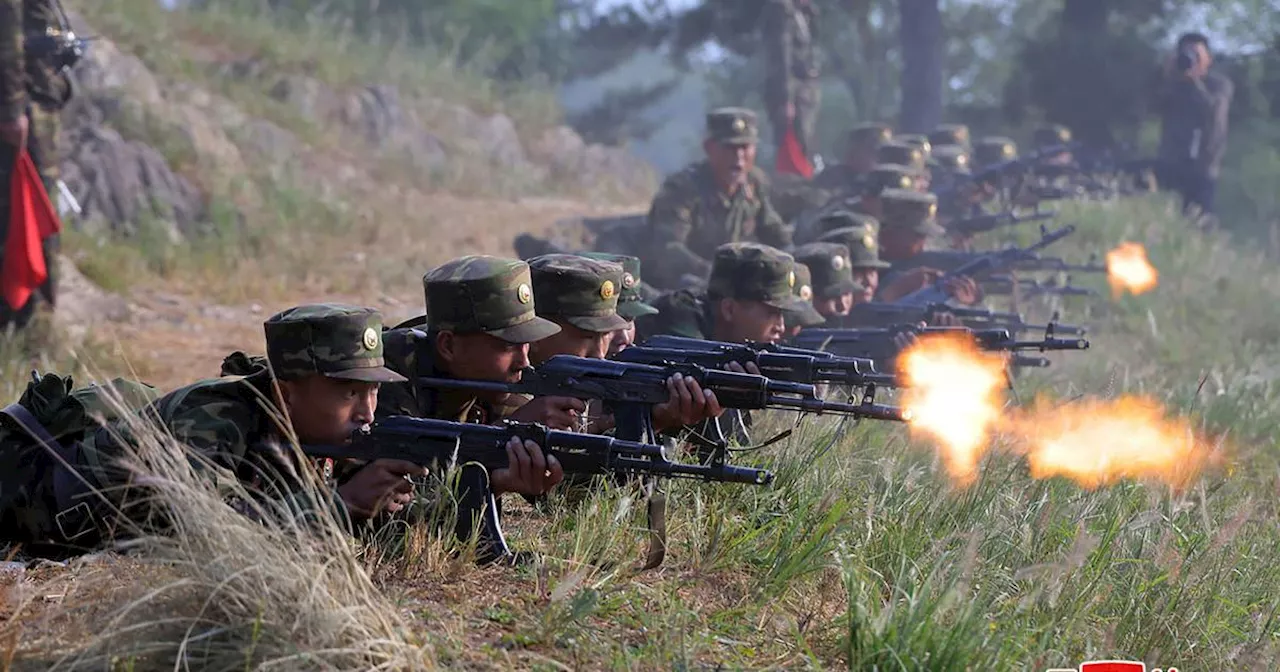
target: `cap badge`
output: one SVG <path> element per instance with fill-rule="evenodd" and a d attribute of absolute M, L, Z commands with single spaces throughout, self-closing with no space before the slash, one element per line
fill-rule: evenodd
<path fill-rule="evenodd" d="M 376 350 L 379 344 L 379 333 L 374 327 L 369 327 L 364 330 L 362 337 L 362 344 L 366 350 Z"/>
<path fill-rule="evenodd" d="M 811 301 L 813 294 L 811 287 L 808 285 L 803 285 L 800 289 L 798 295 L 801 299 L 805 301 Z"/>
<path fill-rule="evenodd" d="M 958 155 L 955 159 L 955 164 L 961 166 L 965 166 L 968 162 L 968 157 L 964 155 Z"/>
<path fill-rule="evenodd" d="M 740 118 L 735 118 L 731 125 L 733 131 L 738 132 L 743 132 L 746 128 L 746 124 L 744 120 Z"/>
<path fill-rule="evenodd" d="M 904 189 L 908 189 L 913 186 L 913 182 L 909 176 L 904 175 L 900 177 L 900 188 Z"/>
<path fill-rule="evenodd" d="M 936 203 L 932 203 L 929 205 L 928 216 L 933 217 L 936 215 L 938 208 Z"/>
<path fill-rule="evenodd" d="M 796 277 L 794 271 L 790 271 L 788 275 L 788 283 L 789 287 L 794 288 L 796 280 Z"/>
<path fill-rule="evenodd" d="M 517 289 L 517 299 L 522 304 L 528 304 L 532 298 L 532 291 L 530 285 L 526 283 L 521 283 Z"/>
<path fill-rule="evenodd" d="M 601 298 L 607 300 L 613 298 L 615 295 L 615 287 L 612 281 L 606 279 L 602 284 L 599 291 Z"/>
<path fill-rule="evenodd" d="M 838 271 L 842 270 L 845 266 L 845 258 L 841 255 L 837 254 L 832 257 L 831 261 L 831 265 L 834 271 Z"/>
<path fill-rule="evenodd" d="M 624 273 L 622 280 L 622 286 L 624 290 L 628 290 L 634 287 L 636 283 L 635 277 L 631 273 L 627 272 L 628 273 Z"/>
<path fill-rule="evenodd" d="M 874 235 L 869 232 L 867 232 L 862 239 L 862 243 L 867 249 L 874 250 L 876 247 L 876 239 Z"/>

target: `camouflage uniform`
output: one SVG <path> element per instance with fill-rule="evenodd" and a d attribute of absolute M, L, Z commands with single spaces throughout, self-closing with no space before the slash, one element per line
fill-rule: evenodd
<path fill-rule="evenodd" d="M 967 151 L 970 147 L 970 132 L 968 126 L 961 124 L 939 124 L 927 137 L 935 150 L 941 146 L 959 146 Z"/>
<path fill-rule="evenodd" d="M 926 163 L 931 156 L 932 150 L 932 144 L 926 135 L 918 134 L 907 134 L 895 137 L 896 142 L 915 147 L 920 150 Z"/>
<path fill-rule="evenodd" d="M 917 172 L 926 170 L 926 156 L 924 150 L 920 147 L 902 142 L 893 141 L 882 144 L 876 153 L 880 164 L 889 164 L 900 165 Z"/>
<path fill-rule="evenodd" d="M 882 229 L 908 229 L 915 234 L 926 238 L 944 235 L 946 230 L 936 223 L 937 207 L 937 198 L 933 194 L 910 191 L 888 190 L 882 196 L 884 213 L 881 219 Z M 900 272 L 915 267 L 910 259 L 891 261 L 891 266 L 881 273 L 880 288 L 886 288 Z"/>
<path fill-rule="evenodd" d="M 668 177 L 653 200 L 648 218 L 652 246 L 643 260 L 655 285 L 665 288 L 679 288 L 682 276 L 706 277 L 711 265 L 709 259 L 719 245 L 731 242 L 756 241 L 783 248 L 791 245 L 791 232 L 772 208 L 760 176 L 753 172 L 744 186 L 731 195 L 723 193 L 716 183 L 709 163 L 704 160 Z M 757 135 L 754 112 L 737 108 L 721 108 L 708 113 L 706 121 L 708 138 L 712 141 L 729 144 L 756 143 Z"/>
<path fill-rule="evenodd" d="M 880 123 L 868 123 L 854 127 L 848 134 L 846 153 L 860 153 L 874 155 L 878 150 L 879 146 L 892 138 L 892 129 L 889 125 Z M 846 193 L 853 193 L 861 188 L 861 180 L 865 173 L 846 163 L 839 163 L 828 167 L 814 177 L 813 183 L 820 188 Z"/>
<path fill-rule="evenodd" d="M 283 486 L 273 494 L 287 498 L 299 482 L 277 420 L 286 416 L 275 406 L 272 379 L 294 380 L 317 374 L 336 379 L 386 383 L 405 380 L 383 366 L 382 321 L 374 310 L 337 304 L 299 306 L 270 317 L 264 324 L 269 367 L 262 366 L 252 375 L 205 380 L 176 390 L 157 399 L 133 422 L 152 422 L 214 466 L 213 478 L 234 477 L 258 490 Z M 15 499 L 4 498 L 0 519 L 9 520 L 16 511 L 21 522 L 18 539 L 90 548 L 115 535 L 117 509 L 137 525 L 163 524 L 147 505 L 147 493 L 123 486 L 134 477 L 119 461 L 128 451 L 136 424 L 125 422 L 106 426 L 76 445 L 66 458 L 87 481 L 83 482 L 56 464 L 43 447 L 33 446 L 31 456 L 48 462 L 41 480 Z M 0 482 L 0 491 L 12 492 L 14 483 Z M 106 503 L 90 489 L 97 488 L 111 500 Z M 284 481 L 266 480 L 263 475 L 286 476 Z M 193 461 L 193 466 L 204 471 L 204 461 Z"/>
<path fill-rule="evenodd" d="M 536 313 L 539 318 L 560 320 L 585 331 L 607 333 L 626 328 L 628 321 L 618 315 L 617 308 L 624 275 L 623 267 L 616 263 L 591 259 L 582 256 L 565 254 L 550 254 L 532 258 L 528 263 L 531 270 Z"/>
<path fill-rule="evenodd" d="M 889 164 L 879 164 L 863 176 L 859 195 L 832 199 L 822 206 L 804 213 L 795 221 L 795 232 L 794 237 L 797 245 L 815 241 L 825 228 L 831 228 L 823 223 L 833 214 L 854 212 L 868 219 L 864 223 L 878 228 L 878 224 L 872 214 L 865 212 L 866 202 L 863 198 L 876 197 L 886 189 L 913 189 L 918 173 L 904 166 Z"/>
<path fill-rule="evenodd" d="M 591 259 L 611 262 L 621 265 L 623 273 L 616 311 L 619 316 L 628 321 L 633 321 L 639 317 L 657 314 L 659 310 L 645 301 L 642 292 L 644 285 L 641 274 L 641 260 L 634 256 L 596 252 L 584 252 L 579 255 Z"/>
<path fill-rule="evenodd" d="M 42 54 L 38 57 L 26 53 L 25 44 L 26 38 L 54 34 L 60 32 L 60 24 L 53 0 L 0 0 L 0 122 L 12 122 L 25 114 L 30 121 L 27 148 L 53 204 L 57 204 L 56 182 L 59 177 L 60 151 L 56 144 L 58 129 L 58 114 L 72 96 L 71 82 L 66 74 L 58 71 L 51 58 Z M 10 185 L 17 156 L 16 147 L 0 141 L 0 214 L 7 223 L 10 209 Z M 58 236 L 54 235 L 43 243 L 50 276 L 40 292 L 52 306 L 55 300 L 56 286 L 54 256 L 59 248 Z M 20 324 L 28 319 L 35 305 L 32 301 L 14 313 L 5 302 L 0 301 L 0 326 L 14 319 Z M 7 238 L 7 227 L 0 233 L 0 247 Z"/>
<path fill-rule="evenodd" d="M 972 158 L 975 168 L 979 170 L 1017 158 L 1018 150 L 1016 143 L 1008 138 L 996 136 L 989 136 L 980 139 L 973 149 Z"/>
<path fill-rule="evenodd" d="M 889 268 L 891 265 L 879 259 L 878 240 L 875 232 L 861 226 L 849 226 L 828 231 L 819 240 L 823 242 L 828 242 L 842 244 L 850 253 L 850 269 L 870 269 L 881 270 Z"/>
<path fill-rule="evenodd" d="M 489 423 L 500 418 L 506 409 L 495 409 L 478 400 L 474 393 L 458 390 L 435 390 L 418 386 L 412 381 L 420 377 L 449 377 L 437 362 L 434 334 L 445 330 L 460 333 L 486 333 L 511 343 L 530 343 L 559 333 L 560 327 L 535 315 L 532 280 L 529 265 L 522 261 L 483 255 L 472 255 L 453 260 L 427 273 L 423 279 L 427 311 L 425 318 L 427 332 L 411 327 L 400 327 L 386 331 L 387 366 L 408 378 L 407 382 L 382 386 L 376 416 L 402 415 L 466 422 Z"/>
<path fill-rule="evenodd" d="M 825 319 L 812 304 L 814 293 L 812 274 L 809 266 L 797 260 L 794 267 L 796 281 L 793 288 L 793 294 L 802 302 L 798 307 L 785 311 L 784 319 L 789 328 L 796 326 L 803 328 L 816 327 L 825 323 Z"/>
<path fill-rule="evenodd" d="M 850 258 L 850 250 L 846 245 L 834 242 L 813 242 L 797 248 L 794 253 L 798 265 L 805 265 L 812 273 L 812 294 L 824 298 L 835 298 L 848 294 L 862 291 L 862 287 L 853 279 Z"/>
<path fill-rule="evenodd" d="M 806 157 L 812 155 L 817 112 L 820 104 L 819 68 L 815 43 L 815 8 L 811 0 L 768 0 L 762 14 L 761 26 L 767 53 L 767 69 L 764 99 L 773 123 L 775 142 L 780 143 L 790 125 Z M 791 122 L 787 121 L 786 110 L 789 103 L 793 106 L 795 115 Z"/>

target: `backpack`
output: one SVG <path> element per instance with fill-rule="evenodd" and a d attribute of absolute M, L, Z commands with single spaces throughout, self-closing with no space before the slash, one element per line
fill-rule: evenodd
<path fill-rule="evenodd" d="M 0 539 L 14 541 L 70 540 L 83 535 L 88 529 L 68 529 L 66 513 L 75 507 L 87 507 L 80 496 L 90 488 L 73 470 L 84 465 L 79 444 L 91 433 L 125 414 L 138 412 L 159 397 L 159 390 L 148 384 L 121 378 L 76 389 L 72 377 L 49 373 L 42 376 L 33 371 L 32 379 L 18 401 L 0 410 Z M 88 516 L 84 516 L 81 526 L 89 523 Z"/>

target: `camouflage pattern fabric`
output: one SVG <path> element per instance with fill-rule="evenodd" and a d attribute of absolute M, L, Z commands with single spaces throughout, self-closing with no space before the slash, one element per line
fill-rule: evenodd
<path fill-rule="evenodd" d="M 941 235 L 946 232 L 941 226 L 937 225 L 935 219 L 937 212 L 937 199 L 934 194 L 903 190 L 886 190 L 881 196 L 884 211 L 881 220 L 883 228 L 908 228 L 917 234 L 925 236 Z"/>
<path fill-rule="evenodd" d="M 267 346 L 268 359 L 276 376 L 282 380 L 298 379 L 314 374 L 339 379 L 384 383 L 401 382 L 404 378 L 383 366 L 382 320 L 380 315 L 371 309 L 339 304 L 314 304 L 292 308 L 272 316 L 264 324 Z"/>
<path fill-rule="evenodd" d="M 758 124 L 755 112 L 747 108 L 733 107 L 722 107 L 711 110 L 705 116 L 706 138 L 719 143 L 731 145 L 754 144 L 758 141 Z"/>
<path fill-rule="evenodd" d="M 775 248 L 755 243 L 730 243 L 717 248 L 708 282 L 707 295 L 712 298 L 728 298 L 750 301 L 759 301 L 773 307 L 784 309 L 804 310 L 793 293 L 796 282 L 794 258 L 789 254 Z"/>
<path fill-rule="evenodd" d="M 536 315 L 531 274 L 527 263 L 517 260 L 484 255 L 470 255 L 455 259 L 428 272 L 423 279 L 427 312 L 426 321 L 433 329 L 466 333 L 483 332 L 513 343 L 530 343 L 558 333 L 559 326 Z"/>
<path fill-rule="evenodd" d="M 627 328 L 627 321 L 618 315 L 617 310 L 624 274 L 622 266 L 616 263 L 591 259 L 582 256 L 565 254 L 550 254 L 533 258 L 528 262 L 531 270 L 535 300 L 535 309 L 539 317 L 561 319 L 578 328 L 599 333 L 605 333 Z"/>
<path fill-rule="evenodd" d="M 794 308 L 783 311 L 785 323 L 789 327 L 794 324 L 804 328 L 816 327 L 825 323 L 825 318 L 818 313 L 812 302 L 814 295 L 813 283 L 810 269 L 806 264 L 797 262 L 794 267 L 796 278 L 793 294 L 799 300 Z"/>
<path fill-rule="evenodd" d="M 24 43 L 26 37 L 45 34 L 58 28 L 57 16 L 51 0 L 0 0 L 0 121 L 13 121 L 25 114 L 29 121 L 27 149 L 55 208 L 58 202 L 56 183 L 59 178 L 60 149 L 57 144 L 59 113 L 72 95 L 71 83 L 65 74 L 59 73 L 49 58 L 25 54 Z M 0 142 L 0 212 L 6 227 L 0 233 L 0 246 L 7 238 L 9 203 L 9 186 L 18 154 L 16 147 Z M 57 285 L 55 257 L 60 247 L 59 235 L 45 240 L 43 246 L 50 277 L 37 293 L 52 306 L 55 302 Z M 0 301 L 0 327 L 12 321 L 21 327 L 30 319 L 36 305 L 34 300 L 15 312 L 5 303 Z"/>
<path fill-rule="evenodd" d="M 682 276 L 706 277 L 710 270 L 710 258 L 718 246 L 729 242 L 756 241 L 779 247 L 788 247 L 791 243 L 791 232 L 773 209 L 758 171 L 753 171 L 745 186 L 731 195 L 724 194 L 715 183 L 709 163 L 701 161 L 667 178 L 652 203 L 648 217 L 650 237 L 647 253 L 642 258 L 653 285 L 662 288 L 679 287 Z"/>
<path fill-rule="evenodd" d="M 811 272 L 812 294 L 825 298 L 833 298 L 856 292 L 862 292 L 862 287 L 853 279 L 850 251 L 845 245 L 833 242 L 813 242 L 797 248 L 794 253 L 798 266 L 803 265 Z"/>
<path fill-rule="evenodd" d="M 450 377 L 437 366 L 434 339 L 429 333 L 416 329 L 404 328 L 385 331 L 383 335 L 386 345 L 386 362 L 388 367 L 406 377 L 406 382 L 381 385 L 375 417 L 380 418 L 398 415 L 463 422 L 486 423 L 501 416 L 494 409 L 479 401 L 472 393 L 458 390 L 436 390 L 420 387 L 412 382 L 419 377 Z"/>
<path fill-rule="evenodd" d="M 611 262 L 621 265 L 623 272 L 621 287 L 618 296 L 617 314 L 627 320 L 634 320 L 639 316 L 656 314 L 658 310 L 643 299 L 644 284 L 641 273 L 641 262 L 639 258 L 633 256 L 600 252 L 583 252 L 579 255 L 592 259 Z"/>
<path fill-rule="evenodd" d="M 967 125 L 959 124 L 941 124 L 928 134 L 928 138 L 935 150 L 941 146 L 958 146 L 967 150 L 970 146 L 970 131 Z"/>
<path fill-rule="evenodd" d="M 842 244 L 850 253 L 850 265 L 852 269 L 888 269 L 890 264 L 879 259 L 878 238 L 875 231 L 859 226 L 850 226 L 829 231 L 821 236 L 820 241 Z"/>
<path fill-rule="evenodd" d="M 654 300 L 654 305 L 658 310 L 657 314 L 637 318 L 636 323 L 638 343 L 652 336 L 659 335 L 671 335 L 695 338 L 708 338 L 712 333 L 708 318 L 706 305 L 708 300 L 705 292 L 699 290 L 683 289 L 663 294 Z"/>
<path fill-rule="evenodd" d="M 820 101 L 818 50 L 815 45 L 816 9 L 813 3 L 805 0 L 768 0 L 761 15 L 761 29 L 767 57 L 764 99 L 773 125 L 775 141 L 780 143 L 788 129 L 793 130 L 805 155 L 811 155 L 813 151 L 814 133 Z M 794 117 L 788 121 L 786 112 L 789 103 L 793 107 Z"/>

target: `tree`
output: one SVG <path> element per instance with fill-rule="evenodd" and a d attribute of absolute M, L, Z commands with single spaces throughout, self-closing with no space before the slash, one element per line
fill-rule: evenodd
<path fill-rule="evenodd" d="M 903 64 L 901 72 L 901 104 L 898 129 L 908 132 L 927 133 L 942 121 L 943 95 L 943 62 L 944 40 L 942 17 L 937 0 L 899 0 L 899 30 Z"/>

